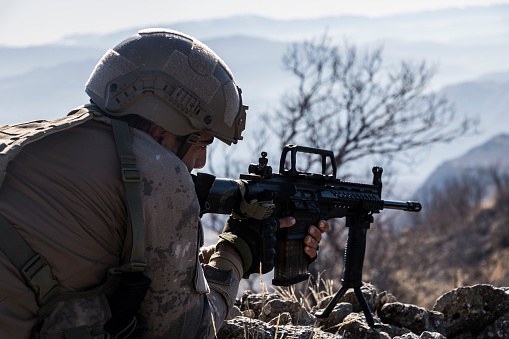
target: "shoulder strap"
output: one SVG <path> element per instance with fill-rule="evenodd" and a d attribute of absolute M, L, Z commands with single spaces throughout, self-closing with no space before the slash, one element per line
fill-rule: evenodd
<path fill-rule="evenodd" d="M 133 151 L 131 132 L 127 123 L 123 121 L 112 119 L 111 121 L 115 140 L 120 161 L 122 178 L 127 202 L 129 215 L 131 219 L 132 239 L 129 262 L 115 269 L 118 272 L 130 272 L 143 271 L 146 265 L 144 262 L 144 247 L 145 237 L 144 230 L 143 207 L 140 194 L 141 171 L 137 168 L 136 158 Z"/>
<path fill-rule="evenodd" d="M 132 147 L 131 132 L 126 122 L 111 119 L 113 131 L 121 166 L 121 173 L 125 191 L 129 215 L 131 219 L 132 239 L 132 244 L 128 263 L 114 269 L 116 273 L 139 272 L 145 270 L 144 255 L 144 225 L 143 212 L 139 184 L 141 180 L 141 171 L 137 168 L 136 159 Z M 43 306 L 59 294 L 58 281 L 52 276 L 50 267 L 42 255 L 35 253 L 17 230 L 4 216 L 0 214 L 0 248 L 20 272 L 27 285 L 33 289 L 39 306 Z"/>
<path fill-rule="evenodd" d="M 17 268 L 21 274 L 27 285 L 31 287 L 35 293 L 38 305 L 41 306 L 53 299 L 59 292 L 58 283 L 52 275 L 49 266 L 44 258 L 39 254 L 35 253 L 12 224 L 10 224 L 4 216 L 0 214 L 0 248 Z"/>
<path fill-rule="evenodd" d="M 19 271 L 28 286 L 34 291 L 38 305 L 42 306 L 51 300 L 59 294 L 59 286 L 57 281 L 51 274 L 50 266 L 42 255 L 35 253 L 17 230 L 4 216 L 0 214 L 0 248 Z M 21 151 L 24 146 L 56 132 L 70 128 L 93 118 L 92 114 L 80 107 L 73 111 L 76 114 L 51 121 L 35 121 L 11 126 L 7 125 L 0 126 L 0 188 L 6 175 L 7 164 Z"/>

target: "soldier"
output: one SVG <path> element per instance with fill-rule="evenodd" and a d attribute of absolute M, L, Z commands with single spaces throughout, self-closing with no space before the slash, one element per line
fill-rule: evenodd
<path fill-rule="evenodd" d="M 205 166 L 207 148 L 216 138 L 229 145 L 242 139 L 247 107 L 242 104 L 241 93 L 225 63 L 204 44 L 179 32 L 162 29 L 148 29 L 128 38 L 106 53 L 96 66 L 85 87 L 92 103 L 75 109 L 66 117 L 50 122 L 37 122 L 7 127 L 2 130 L 5 143 L 0 159 L 2 186 L 0 190 L 0 276 L 0 338 L 124 338 L 138 335 L 144 338 L 212 338 L 220 327 L 232 306 L 237 294 L 240 279 L 262 269 L 265 273 L 273 268 L 275 226 L 290 227 L 294 222 L 293 218 L 257 220 L 250 218 L 240 221 L 229 218 L 218 244 L 203 249 L 203 233 L 200 221 L 200 185 L 195 185 L 190 171 Z M 321 235 L 330 226 L 320 221 L 320 228 L 310 226 L 305 251 L 312 258 L 316 257 Z"/>

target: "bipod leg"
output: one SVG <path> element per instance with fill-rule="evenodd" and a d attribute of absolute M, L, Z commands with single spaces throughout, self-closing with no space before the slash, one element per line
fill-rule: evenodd
<path fill-rule="evenodd" d="M 362 292 L 360 287 L 355 287 L 354 290 L 355 294 L 363 312 L 366 318 L 366 320 L 368 324 L 371 328 L 375 328 L 383 326 L 379 323 L 375 323 L 373 316 L 365 298 Z"/>
<path fill-rule="evenodd" d="M 368 304 L 362 292 L 360 287 L 354 287 L 354 292 L 362 310 L 366 318 L 368 325 L 372 328 L 376 328 L 381 326 L 381 324 L 375 322 L 372 314 Z M 330 314 L 338 302 L 341 297 L 348 291 L 349 287 L 342 286 L 338 292 L 337 291 L 332 300 L 327 304 L 326 308 L 322 311 L 317 311 L 314 315 L 318 318 L 327 318 Z"/>
<path fill-rule="evenodd" d="M 317 311 L 314 315 L 318 318 L 327 318 L 330 314 L 336 305 L 339 300 L 346 292 L 349 288 L 350 287 L 342 286 L 336 293 L 331 301 L 330 300 L 326 307 L 323 311 Z"/>
<path fill-rule="evenodd" d="M 375 324 L 373 316 L 365 298 L 361 291 L 362 281 L 362 271 L 366 245 L 366 232 L 374 218 L 369 214 L 360 214 L 362 215 L 347 216 L 346 221 L 346 227 L 349 227 L 349 232 L 347 242 L 345 249 L 345 264 L 343 272 L 342 285 L 340 289 L 322 312 L 318 312 L 314 315 L 318 318 L 324 318 L 328 317 L 341 297 L 344 295 L 349 288 L 353 288 L 358 301 L 365 316 L 368 324 L 372 329 L 381 325 Z"/>

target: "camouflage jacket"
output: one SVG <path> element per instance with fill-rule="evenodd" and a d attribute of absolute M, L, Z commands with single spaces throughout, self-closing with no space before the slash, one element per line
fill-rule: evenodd
<path fill-rule="evenodd" d="M 63 291 L 81 291 L 93 288 L 103 282 L 108 268 L 118 266 L 128 255 L 131 234 L 129 230 L 123 188 L 119 173 L 119 165 L 110 125 L 103 118 L 88 120 L 77 126 L 54 134 L 26 146 L 8 165 L 6 178 L 0 191 L 0 211 L 19 231 L 34 251 L 44 255 Z M 242 271 L 241 264 L 226 253 L 213 253 L 207 263 L 199 263 L 199 254 L 203 236 L 199 216 L 199 207 L 191 177 L 185 165 L 171 152 L 159 145 L 148 134 L 133 129 L 133 146 L 143 178 L 141 188 L 145 226 L 145 248 L 146 274 L 153 281 L 139 314 L 145 325 L 144 338 L 212 338 L 221 325 L 234 301 Z M 0 338 L 29 338 L 31 330 L 36 323 L 38 307 L 33 292 L 24 283 L 19 273 L 0 250 Z"/>

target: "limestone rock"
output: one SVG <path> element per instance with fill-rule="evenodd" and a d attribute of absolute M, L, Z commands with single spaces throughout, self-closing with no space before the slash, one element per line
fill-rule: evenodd
<path fill-rule="evenodd" d="M 499 318 L 509 311 L 509 296 L 503 288 L 496 288 L 491 285 L 474 285 L 476 286 L 461 287 L 453 290 L 441 296 L 435 303 L 433 310 L 444 314 L 445 320 L 445 328 L 447 336 L 452 338 L 461 333 L 471 333 L 474 337 L 484 331 L 486 327 L 493 323 Z"/>
<path fill-rule="evenodd" d="M 291 315 L 292 321 L 294 325 L 313 325 L 317 319 L 309 313 L 301 304 L 291 300 L 273 299 L 264 304 L 259 318 L 264 321 L 268 321 L 276 317 L 280 314 L 287 312 Z"/>
<path fill-rule="evenodd" d="M 307 339 L 311 338 L 320 339 L 343 339 L 343 336 L 339 336 L 325 332 L 311 326 L 277 326 L 269 324 L 260 320 L 256 320 L 243 317 L 236 317 L 235 319 L 226 321 L 218 332 L 216 336 L 217 339 L 259 339 L 263 338 L 294 339 Z"/>
<path fill-rule="evenodd" d="M 432 312 L 414 305 L 397 302 L 395 297 L 386 292 L 378 294 L 372 285 L 366 284 L 362 290 L 373 313 L 374 321 L 379 324 L 374 328 L 369 327 L 352 290 L 343 296 L 328 318 L 318 320 L 313 314 L 318 309 L 323 309 L 332 296 L 321 301 L 310 313 L 300 304 L 294 301 L 284 299 L 276 294 L 257 294 L 247 290 L 235 304 L 236 308 L 231 311 L 229 320 L 225 321 L 217 334 L 218 339 L 230 339 L 271 338 L 284 339 L 288 338 L 344 339 L 384 339 L 388 338 L 403 339 L 472 339 L 509 338 L 509 287 L 497 288 L 490 285 L 478 285 L 459 288 L 445 294 L 438 299 Z"/>
<path fill-rule="evenodd" d="M 378 296 L 376 290 L 374 286 L 368 283 L 364 283 L 361 290 L 366 300 L 371 311 L 375 311 L 378 303 Z M 339 300 L 339 302 L 347 302 L 353 305 L 354 312 L 361 312 L 362 310 L 359 303 L 357 298 L 353 289 L 349 289 Z M 327 305 L 329 301 L 333 299 L 332 295 L 322 299 L 318 304 L 318 309 L 324 309 Z"/>
<path fill-rule="evenodd" d="M 268 322 L 271 325 L 281 326 L 286 325 L 291 325 L 292 323 L 292 317 L 290 313 L 288 312 L 284 312 L 280 314 Z"/>
<path fill-rule="evenodd" d="M 333 333 L 337 332 L 337 326 L 342 323 L 347 316 L 353 312 L 353 307 L 350 303 L 342 302 L 337 304 L 331 313 L 327 318 L 318 319 L 318 323 L 321 328 L 325 331 Z"/>
<path fill-rule="evenodd" d="M 446 339 L 446 337 L 440 333 L 434 332 L 430 332 L 426 331 L 424 332 L 423 332 L 419 338 L 420 339 Z"/>
<path fill-rule="evenodd" d="M 392 303 L 387 303 L 382 307 L 380 317 L 383 322 L 406 328 L 418 335 L 426 331 L 433 332 L 437 332 L 445 336 L 444 315 L 438 312 L 428 311 L 424 308 L 413 305 L 397 302 Z"/>
<path fill-rule="evenodd" d="M 509 312 L 499 318 L 493 323 L 481 332 L 478 337 L 479 339 L 500 338 L 509 338 Z"/>
<path fill-rule="evenodd" d="M 230 320 L 235 318 L 235 317 L 243 315 L 242 314 L 242 313 L 238 307 L 234 305 L 228 314 L 226 318 L 226 320 Z"/>
<path fill-rule="evenodd" d="M 275 293 L 267 294 L 263 294 L 255 293 L 249 290 L 243 293 L 240 299 L 236 303 L 238 307 L 239 307 L 241 311 L 252 310 L 255 314 L 257 319 L 263 307 L 266 303 L 272 300 L 277 299 L 281 299 L 281 297 Z"/>

